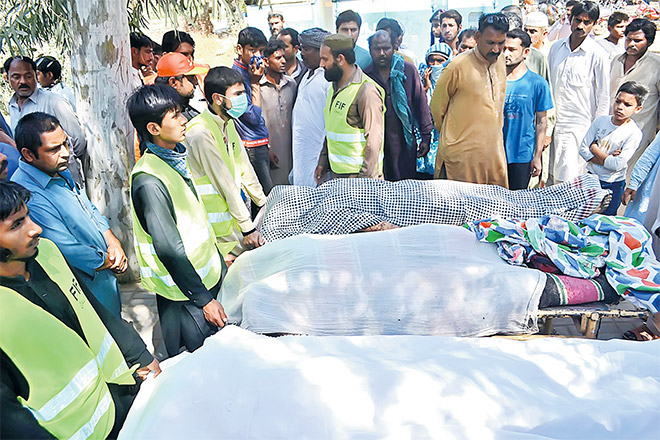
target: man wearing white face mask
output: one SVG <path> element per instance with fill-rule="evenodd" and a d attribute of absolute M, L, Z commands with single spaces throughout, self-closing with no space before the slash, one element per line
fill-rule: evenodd
<path fill-rule="evenodd" d="M 261 246 L 265 241 L 256 228 L 245 202 L 247 194 L 258 207 L 262 207 L 266 201 L 266 197 L 237 132 L 234 121 L 246 111 L 248 103 L 242 75 L 233 69 L 225 67 L 215 67 L 209 71 L 204 82 L 204 89 L 208 107 L 204 112 L 189 121 L 187 128 L 186 144 L 188 148 L 188 161 L 199 192 L 208 214 L 209 221 L 215 233 L 219 248 L 226 260 L 230 261 L 247 249 Z"/>

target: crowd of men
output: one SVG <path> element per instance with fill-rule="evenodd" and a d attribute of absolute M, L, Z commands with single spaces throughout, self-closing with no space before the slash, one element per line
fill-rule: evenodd
<path fill-rule="evenodd" d="M 143 286 L 155 293 L 167 356 L 194 350 L 228 321 L 217 296 L 228 265 L 241 253 L 266 244 L 255 220 L 275 185 L 316 186 L 332 178 L 415 179 L 447 179 L 519 189 L 565 182 L 585 172 L 593 173 L 613 195 L 607 214 L 616 214 L 621 201 L 654 199 L 651 168 L 657 171 L 660 79 L 660 56 L 649 51 L 657 32 L 653 22 L 616 12 L 608 18 L 608 37 L 598 40 L 591 34 L 601 12 L 596 2 L 568 0 L 566 14 L 550 28 L 547 15 L 514 7 L 481 16 L 477 29 L 463 29 L 463 17 L 456 10 L 436 11 L 430 18 L 431 42 L 420 65 L 405 47 L 403 26 L 395 19 L 381 18 L 365 49 L 357 45 L 362 23 L 359 13 L 349 10 L 337 15 L 335 33 L 316 27 L 299 32 L 287 26 L 282 13 L 269 13 L 270 39 L 257 28 L 247 27 L 239 33 L 232 67 L 212 67 L 195 63 L 195 41 L 184 31 L 168 31 L 159 45 L 144 34 L 131 33 L 131 95 L 127 107 L 136 132 L 136 160 L 130 183 L 135 247 Z M 0 288 L 3 292 L 2 320 L 20 331 L 0 332 L 2 437 L 104 437 L 117 435 L 142 379 L 161 370 L 133 328 L 121 320 L 121 303 L 116 276 L 128 270 L 125 252 L 106 220 L 85 193 L 86 136 L 75 114 L 72 90 L 62 82 L 61 63 L 44 55 L 35 61 L 27 57 L 10 57 L 4 64 L 4 74 L 15 93 L 8 104 L 10 124 L 0 119 L 0 179 L 12 181 L 0 183 Z M 647 168 L 636 172 L 627 189 L 625 180 L 638 159 Z M 634 212 L 644 222 L 650 203 Z"/>

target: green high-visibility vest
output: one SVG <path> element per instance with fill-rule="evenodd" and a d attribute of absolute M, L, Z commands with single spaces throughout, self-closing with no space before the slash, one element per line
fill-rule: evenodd
<path fill-rule="evenodd" d="M 188 122 L 187 129 L 189 130 L 196 125 L 200 125 L 210 132 L 215 141 L 217 149 L 222 159 L 227 166 L 239 192 L 241 189 L 241 152 L 242 144 L 233 120 L 227 121 L 227 140 L 230 145 L 226 144 L 220 128 L 207 109 Z M 208 176 L 206 175 L 194 180 L 207 213 L 209 221 L 216 237 L 228 237 L 238 225 L 229 210 L 228 204 L 220 193 L 216 190 Z M 236 246 L 237 241 L 230 242 L 219 242 L 218 246 L 222 254 L 226 255 Z"/>
<path fill-rule="evenodd" d="M 141 173 L 150 175 L 160 180 L 167 189 L 171 197 L 175 213 L 176 226 L 184 246 L 186 255 L 207 289 L 211 288 L 217 284 L 221 277 L 224 265 L 215 243 L 204 206 L 179 173 L 154 154 L 145 153 L 132 170 L 131 180 Z M 142 227 L 138 219 L 133 205 L 132 215 L 137 259 L 140 267 L 141 281 L 143 287 L 173 301 L 186 301 L 190 299 L 182 293 L 157 255 L 153 243 L 153 239 Z"/>
<path fill-rule="evenodd" d="M 13 290 L 5 287 L 0 287 L 0 320 L 4 329 L 0 333 L 0 345 L 25 378 L 29 387 L 29 399 L 18 398 L 21 404 L 31 411 L 40 425 L 57 438 L 88 439 L 104 439 L 111 432 L 115 418 L 115 407 L 106 383 L 136 384 L 132 374 L 139 365 L 129 369 L 118 346 L 87 299 L 56 245 L 51 241 L 41 238 L 36 259 L 51 280 L 57 284 L 73 308 L 84 334 L 85 340 L 54 316 Z"/>
<path fill-rule="evenodd" d="M 329 162 L 331 170 L 337 174 L 355 174 L 359 173 L 364 162 L 364 155 L 366 144 L 364 130 L 349 125 L 346 120 L 350 106 L 355 100 L 362 84 L 369 82 L 375 85 L 384 101 L 385 95 L 383 89 L 365 74 L 363 74 L 361 83 L 352 83 L 339 92 L 333 100 L 335 91 L 333 83 L 328 93 L 324 110 L 326 135 Z M 381 144 L 379 156 L 379 171 L 382 172 L 383 164 L 383 145 Z M 383 118 L 385 109 L 383 104 Z"/>

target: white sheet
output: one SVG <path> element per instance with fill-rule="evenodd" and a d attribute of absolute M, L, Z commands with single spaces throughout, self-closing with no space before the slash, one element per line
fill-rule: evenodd
<path fill-rule="evenodd" d="M 380 335 L 393 334 L 470 336 L 500 333 L 527 333 L 536 331 L 538 302 L 547 277 L 539 271 L 509 265 L 500 258 L 494 246 L 478 242 L 473 233 L 459 226 L 428 224 L 386 231 L 336 236 L 302 235 L 280 240 L 243 254 L 232 265 L 222 285 L 220 299 L 231 321 L 257 333 L 289 333 L 315 335 Z"/>
<path fill-rule="evenodd" d="M 163 374 L 144 383 L 120 435 L 120 439 L 376 439 L 548 439 L 657 439 L 660 416 L 660 341 L 642 343 L 619 340 L 603 341 L 555 338 L 515 341 L 498 338 L 466 338 L 419 336 L 330 337 L 289 336 L 273 339 L 231 326 L 208 339 L 200 350 L 163 362 Z"/>

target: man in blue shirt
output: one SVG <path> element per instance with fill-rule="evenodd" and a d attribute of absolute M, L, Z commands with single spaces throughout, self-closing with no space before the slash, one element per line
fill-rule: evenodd
<path fill-rule="evenodd" d="M 336 19 L 336 32 L 340 34 L 345 34 L 350 36 L 353 40 L 355 45 L 354 49 L 356 60 L 356 64 L 363 70 L 367 68 L 373 62 L 369 51 L 357 45 L 358 38 L 359 38 L 362 21 L 361 16 L 356 12 L 352 10 L 346 10 L 339 14 Z"/>
<path fill-rule="evenodd" d="M 81 279 L 105 307 L 119 317 L 121 310 L 120 294 L 115 274 L 125 273 L 127 266 L 127 260 L 120 243 L 110 229 L 108 222 L 75 183 L 68 167 L 70 152 L 69 139 L 55 117 L 40 111 L 23 116 L 15 128 L 15 139 L 22 158 L 11 180 L 22 185 L 32 193 L 28 206 L 31 218 L 44 229 L 42 235 L 55 243 L 71 266 L 79 271 Z"/>
<path fill-rule="evenodd" d="M 530 177 L 540 175 L 542 168 L 541 157 L 547 122 L 546 112 L 553 107 L 550 89 L 548 82 L 537 74 L 527 69 L 524 61 L 530 51 L 531 39 L 527 33 L 518 28 L 508 31 L 504 51 L 507 73 L 506 99 L 505 97 L 503 134 L 508 166 L 508 177 L 509 189 L 514 190 L 528 188 Z"/>
<path fill-rule="evenodd" d="M 244 113 L 235 121 L 237 131 L 247 150 L 248 156 L 265 194 L 268 195 L 273 186 L 270 171 L 269 135 L 261 109 L 261 94 L 259 84 L 265 70 L 262 52 L 267 43 L 265 36 L 258 28 L 248 27 L 239 32 L 237 50 L 238 57 L 234 61 L 232 68 L 238 71 L 243 75 L 247 101 L 247 107 Z"/>

